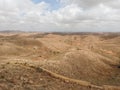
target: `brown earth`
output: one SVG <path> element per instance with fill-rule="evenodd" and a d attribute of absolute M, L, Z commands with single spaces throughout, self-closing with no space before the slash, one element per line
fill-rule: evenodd
<path fill-rule="evenodd" d="M 120 90 L 120 34 L 108 33 L 107 35 L 106 33 L 100 34 L 62 34 L 56 33 L 58 34 L 42 33 L 13 33 L 9 34 L 5 33 L 1 33 L 0 36 L 0 90 Z"/>

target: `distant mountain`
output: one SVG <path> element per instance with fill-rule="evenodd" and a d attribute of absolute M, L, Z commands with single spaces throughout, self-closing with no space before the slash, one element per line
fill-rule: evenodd
<path fill-rule="evenodd" d="M 25 31 L 15 30 L 4 30 L 0 31 L 0 33 L 23 33 Z"/>

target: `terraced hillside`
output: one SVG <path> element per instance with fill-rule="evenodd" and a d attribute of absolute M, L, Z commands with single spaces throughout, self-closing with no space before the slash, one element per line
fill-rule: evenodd
<path fill-rule="evenodd" d="M 46 33 L 48 34 L 34 33 L 20 33 L 2 34 L 1 32 L 0 37 L 0 90 L 55 90 L 120 90 L 120 38 L 120 34 L 109 33 L 97 34 L 62 34 L 60 33 L 54 34 Z"/>

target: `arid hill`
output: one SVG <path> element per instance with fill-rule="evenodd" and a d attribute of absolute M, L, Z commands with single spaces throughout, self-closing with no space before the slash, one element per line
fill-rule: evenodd
<path fill-rule="evenodd" d="M 0 33 L 0 90 L 120 90 L 120 33 L 26 33 L 23 32 L 19 33 Z"/>

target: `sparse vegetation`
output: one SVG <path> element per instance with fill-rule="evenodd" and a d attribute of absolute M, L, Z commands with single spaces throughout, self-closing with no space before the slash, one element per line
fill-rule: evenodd
<path fill-rule="evenodd" d="M 0 37 L 0 90 L 24 90 L 28 89 L 33 90 L 41 90 L 39 89 L 48 90 L 91 90 L 118 90 L 113 88 L 119 88 L 120 84 L 120 54 L 120 38 L 119 34 L 114 34 L 110 33 L 106 34 L 95 34 L 83 33 L 79 34 L 67 33 L 68 34 L 62 33 L 54 33 L 50 34 L 48 33 L 43 35 L 39 33 L 40 34 L 24 33 L 12 34 L 11 35 L 3 34 Z M 109 86 L 104 86 L 107 85 Z M 5 89 L 8 88 L 10 89 Z"/>
<path fill-rule="evenodd" d="M 2 74 L 0 77 L 0 79 L 4 79 L 5 78 Z"/>

